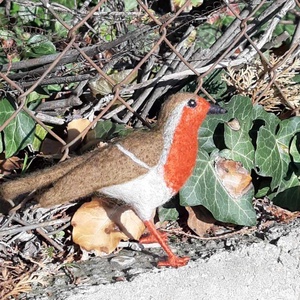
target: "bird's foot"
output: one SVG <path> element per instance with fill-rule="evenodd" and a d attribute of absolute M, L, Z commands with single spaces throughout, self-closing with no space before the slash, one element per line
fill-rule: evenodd
<path fill-rule="evenodd" d="M 167 238 L 166 234 L 159 232 L 155 227 L 152 221 L 144 221 L 144 223 L 148 230 L 150 234 L 154 239 L 154 241 L 159 243 L 164 250 L 168 256 L 168 259 L 164 261 L 159 262 L 158 265 L 160 267 L 165 266 L 178 268 L 187 264 L 189 260 L 189 257 L 179 257 L 174 254 L 171 249 L 168 245 L 165 239 Z"/>
<path fill-rule="evenodd" d="M 158 267 L 172 267 L 177 268 L 186 265 L 190 259 L 190 257 L 179 257 L 175 255 L 168 257 L 168 259 L 167 260 L 158 262 Z"/>
<path fill-rule="evenodd" d="M 158 242 L 157 237 L 150 233 L 147 234 L 143 236 L 139 239 L 139 243 L 144 244 L 156 243 Z M 163 241 L 167 241 L 168 237 L 167 239 L 167 234 L 163 232 L 159 231 L 158 232 L 157 232 L 159 235 L 163 240 Z"/>

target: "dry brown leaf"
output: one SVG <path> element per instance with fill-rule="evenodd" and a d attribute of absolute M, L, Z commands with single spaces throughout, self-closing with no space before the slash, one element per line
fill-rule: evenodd
<path fill-rule="evenodd" d="M 14 156 L 7 159 L 3 158 L 5 157 L 0 157 L 0 174 L 6 175 L 10 175 L 11 174 L 13 170 L 21 169 L 22 168 L 22 164 L 20 158 Z"/>
<path fill-rule="evenodd" d="M 220 157 L 216 158 L 215 166 L 216 172 L 223 185 L 228 192 L 232 197 L 237 198 L 242 197 L 246 193 L 252 188 L 252 179 L 249 172 L 245 169 L 241 163 L 231 160 Z"/>
<path fill-rule="evenodd" d="M 210 212 L 204 207 L 200 205 L 199 206 L 187 207 L 185 208 L 188 212 L 189 216 L 188 217 L 187 223 L 190 229 L 192 230 L 198 235 L 202 237 L 209 231 L 211 230 L 214 225 L 216 221 Z"/>
<path fill-rule="evenodd" d="M 67 137 L 64 141 L 68 144 L 73 140 L 90 124 L 90 121 L 86 119 L 75 119 L 68 124 L 67 129 Z M 60 142 L 46 137 L 41 146 L 41 150 L 40 151 L 45 155 L 49 155 L 60 154 L 63 146 Z M 82 139 L 79 139 L 79 140 L 72 145 L 71 145 L 69 149 L 71 151 L 77 148 L 80 143 L 81 143 Z"/>
<path fill-rule="evenodd" d="M 88 125 L 90 125 L 90 121 L 86 119 L 75 119 L 68 124 L 67 129 L 68 135 L 66 141 L 66 143 L 68 143 L 75 139 L 79 134 L 85 130 Z M 80 139 L 73 145 L 72 145 L 70 150 L 76 149 L 79 144 L 81 143 L 82 139 Z"/>
<path fill-rule="evenodd" d="M 130 208 L 124 206 L 120 206 L 105 199 L 97 198 L 93 198 L 91 202 L 84 203 L 76 212 L 74 215 L 71 223 L 73 227 L 72 237 L 74 242 L 78 244 L 82 249 L 89 251 L 94 251 L 96 255 L 101 256 L 112 253 L 116 248 L 121 240 L 128 240 L 129 238 L 138 240 L 144 231 L 145 228 L 143 223 Z"/>

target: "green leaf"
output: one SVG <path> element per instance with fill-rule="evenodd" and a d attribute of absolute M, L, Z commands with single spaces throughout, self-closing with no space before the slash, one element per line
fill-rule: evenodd
<path fill-rule="evenodd" d="M 17 115 L 5 128 L 3 131 L 4 135 L 5 154 L 6 158 L 10 157 L 14 154 L 23 149 L 27 146 L 32 143 L 34 135 L 35 123 L 27 114 L 22 111 L 17 114 Z M 0 124 L 3 124 L 15 111 L 13 107 L 10 102 L 6 99 L 2 99 L 0 102 Z"/>
<path fill-rule="evenodd" d="M 281 188 L 279 189 L 283 191 L 274 193 L 269 196 L 273 201 L 273 203 L 281 207 L 288 209 L 292 211 L 299 211 L 300 209 L 300 178 L 294 173 L 292 173 L 289 179 L 284 178 L 281 183 Z"/>
<path fill-rule="evenodd" d="M 26 101 L 28 103 L 43 99 L 46 97 L 49 97 L 49 95 L 42 95 L 38 93 L 35 91 L 32 92 L 27 96 Z"/>
<path fill-rule="evenodd" d="M 297 134 L 292 140 L 290 149 L 290 153 L 293 159 L 293 162 L 297 164 L 300 164 L 300 134 Z"/>
<path fill-rule="evenodd" d="M 220 155 L 229 159 L 242 163 L 245 168 L 249 171 L 254 167 L 254 148 L 249 132 L 252 126 L 253 114 L 253 107 L 251 101 L 248 97 L 240 96 L 234 96 L 231 100 L 226 108 L 228 112 L 227 115 L 230 116 L 230 119 L 234 119 L 235 123 L 233 127 L 232 123 L 226 123 L 224 130 L 224 141 L 227 148 L 221 151 Z"/>
<path fill-rule="evenodd" d="M 136 0 L 124 0 L 125 6 L 125 11 L 130 11 L 135 9 L 136 7 L 137 9 L 138 4 Z"/>
<path fill-rule="evenodd" d="M 196 48 L 207 49 L 209 49 L 221 35 L 221 32 L 218 27 L 213 24 L 212 24 L 205 23 L 197 27 L 197 33 Z"/>
<path fill-rule="evenodd" d="M 34 151 L 39 151 L 42 143 L 47 135 L 48 132 L 41 126 L 38 123 L 36 126 L 34 137 L 32 144 L 32 147 Z"/>
<path fill-rule="evenodd" d="M 286 176 L 291 161 L 289 149 L 292 139 L 300 130 L 300 117 L 294 117 L 280 122 L 277 127 L 263 126 L 260 128 L 257 136 L 257 149 L 255 155 L 255 163 L 258 167 L 258 174 L 262 176 L 267 176 L 272 177 L 271 188 L 273 190 L 278 187 L 278 192 L 283 191 L 285 184 L 282 184 L 283 180 Z M 267 117 L 265 120 L 268 121 Z"/>
<path fill-rule="evenodd" d="M 162 206 L 158 208 L 158 213 L 160 222 L 167 221 L 174 221 L 178 219 L 179 215 L 178 210 L 175 208 L 170 208 Z"/>
<path fill-rule="evenodd" d="M 25 53 L 26 57 L 39 57 L 45 55 L 52 54 L 56 53 L 56 48 L 55 46 L 52 42 L 48 40 L 46 36 L 40 35 L 34 35 L 34 36 L 30 38 L 27 42 L 27 46 L 26 51 Z"/>
<path fill-rule="evenodd" d="M 223 123 L 222 126 L 217 126 L 222 122 L 227 122 L 231 119 L 231 115 L 227 113 L 226 114 L 218 115 L 208 115 L 200 128 L 198 136 L 198 142 L 199 146 L 197 146 L 208 153 L 210 153 L 217 148 L 215 143 L 221 142 L 221 144 L 224 143 L 224 127 Z M 223 107 L 225 107 L 224 104 Z"/>
<path fill-rule="evenodd" d="M 111 94 L 113 90 L 113 86 L 104 78 L 100 77 L 100 78 L 94 81 L 89 82 L 89 85 L 94 95 L 98 95 L 99 94 L 105 96 L 103 95 Z M 109 77 L 117 84 L 121 82 L 131 73 L 132 69 L 128 69 L 109 75 Z M 136 79 L 138 73 L 134 72 L 130 77 L 126 83 L 130 83 Z"/>
<path fill-rule="evenodd" d="M 113 122 L 109 120 L 104 120 L 106 121 L 101 121 L 97 123 L 96 127 L 88 133 L 88 138 L 91 139 L 95 139 L 108 140 L 116 136 L 124 136 L 128 134 L 131 129 L 126 128 L 125 125 L 118 124 Z"/>
<path fill-rule="evenodd" d="M 250 190 L 242 196 L 234 199 L 227 191 L 219 180 L 214 167 L 214 163 L 217 152 L 216 150 L 210 157 L 205 151 L 201 150 L 198 153 L 197 162 L 193 174 L 180 192 L 180 205 L 189 206 L 203 205 L 210 211 L 217 220 L 224 222 L 248 226 L 253 226 L 256 222 L 256 215 L 252 203 L 253 189 Z"/>
<path fill-rule="evenodd" d="M 20 5 L 22 6 L 18 6 L 18 15 L 22 20 L 25 23 L 23 24 L 28 23 L 34 21 L 35 17 L 36 13 L 35 15 L 36 8 L 34 6 L 30 6 Z"/>

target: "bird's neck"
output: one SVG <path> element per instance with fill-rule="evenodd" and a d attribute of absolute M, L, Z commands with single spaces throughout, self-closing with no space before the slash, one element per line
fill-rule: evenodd
<path fill-rule="evenodd" d="M 173 190 L 174 194 L 178 192 L 192 173 L 196 162 L 198 147 L 198 143 L 197 139 L 199 126 L 202 124 L 202 119 L 196 122 L 189 119 L 189 111 L 183 107 L 179 107 L 177 112 L 175 111 L 166 123 L 164 133 L 164 148 L 161 159 L 163 167 L 164 178 L 167 186 Z"/>

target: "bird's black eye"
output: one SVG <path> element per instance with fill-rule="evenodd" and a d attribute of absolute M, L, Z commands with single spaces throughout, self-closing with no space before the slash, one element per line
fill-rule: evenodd
<path fill-rule="evenodd" d="M 187 106 L 193 108 L 197 106 L 197 102 L 193 99 L 191 99 L 187 102 Z"/>

